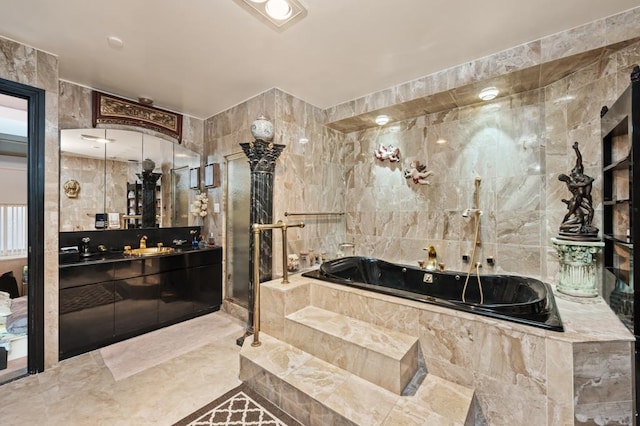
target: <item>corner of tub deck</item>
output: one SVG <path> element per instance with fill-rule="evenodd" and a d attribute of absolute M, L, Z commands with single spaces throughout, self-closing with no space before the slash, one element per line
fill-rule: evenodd
<path fill-rule="evenodd" d="M 298 276 L 289 277 L 289 283 L 283 284 L 281 278 L 262 283 L 260 290 L 261 329 L 277 339 L 282 339 L 284 336 L 284 317 L 305 307 L 310 304 L 310 285 L 306 278 Z"/>
<path fill-rule="evenodd" d="M 586 298 L 568 296 L 554 291 L 554 296 L 564 327 L 564 333 L 549 333 L 551 338 L 573 342 L 635 342 L 635 337 L 620 320 L 601 296 Z"/>

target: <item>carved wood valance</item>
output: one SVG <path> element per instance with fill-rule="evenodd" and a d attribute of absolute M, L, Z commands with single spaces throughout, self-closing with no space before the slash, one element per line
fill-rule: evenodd
<path fill-rule="evenodd" d="M 128 125 L 141 127 L 156 131 L 177 139 L 181 144 L 182 132 L 182 115 L 107 94 L 95 91 L 93 91 L 93 125 L 95 128 L 97 124 L 109 124 Z"/>

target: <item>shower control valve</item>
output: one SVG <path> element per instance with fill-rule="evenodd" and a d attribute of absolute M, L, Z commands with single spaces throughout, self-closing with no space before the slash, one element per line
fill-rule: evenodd
<path fill-rule="evenodd" d="M 462 257 L 463 262 L 467 263 L 468 262 L 470 261 L 470 256 L 467 254 L 463 254 Z"/>

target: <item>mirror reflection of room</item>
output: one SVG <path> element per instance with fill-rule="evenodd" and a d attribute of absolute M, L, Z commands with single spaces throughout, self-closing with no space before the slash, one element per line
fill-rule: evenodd
<path fill-rule="evenodd" d="M 187 213 L 195 195 L 180 179 L 183 169 L 200 166 L 200 156 L 173 141 L 136 131 L 113 129 L 67 129 L 61 131 L 60 168 L 60 232 L 111 229 L 124 229 L 181 226 L 190 226 L 192 220 Z M 154 183 L 144 177 L 154 177 Z M 145 171 L 145 164 L 152 168 Z M 145 181 L 150 186 L 145 190 Z"/>

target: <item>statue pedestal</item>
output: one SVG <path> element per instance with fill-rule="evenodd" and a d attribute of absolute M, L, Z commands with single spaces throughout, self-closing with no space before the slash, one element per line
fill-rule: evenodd
<path fill-rule="evenodd" d="M 559 281 L 557 289 L 560 293 L 578 297 L 593 297 L 598 296 L 596 260 L 596 256 L 604 246 L 604 243 L 599 241 L 592 242 L 586 241 L 572 241 L 555 238 L 550 239 L 557 251 L 560 266 L 559 277 Z"/>

